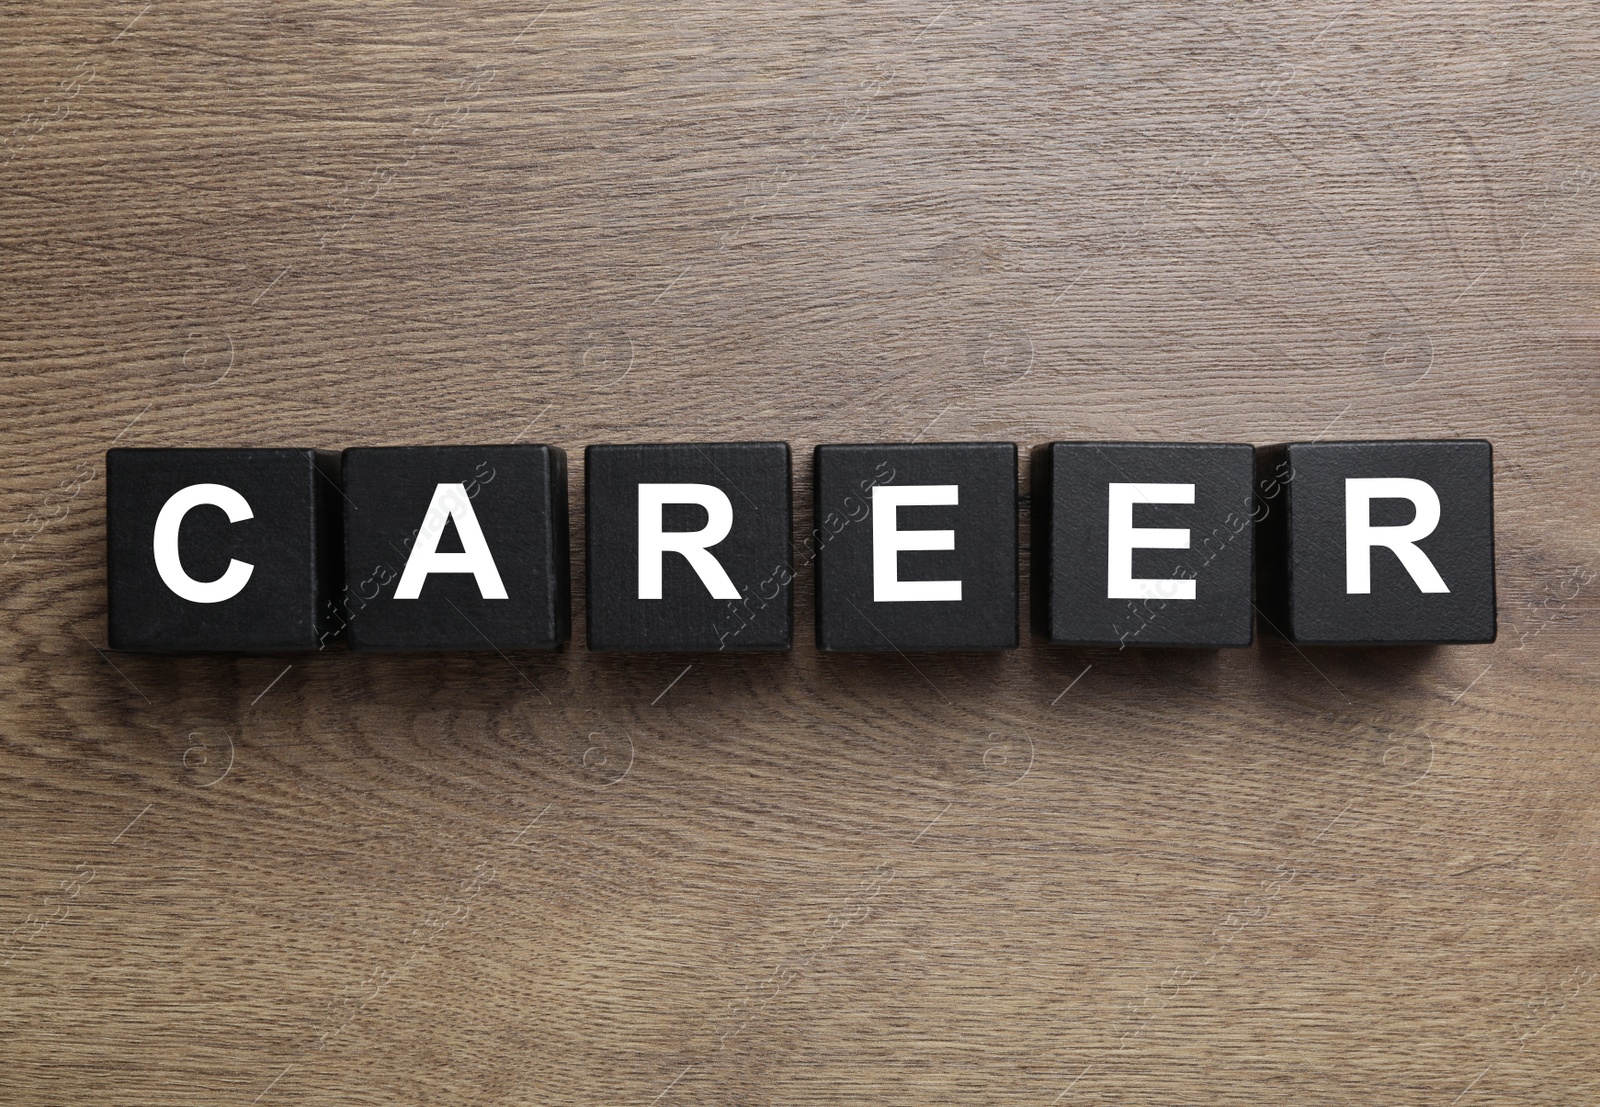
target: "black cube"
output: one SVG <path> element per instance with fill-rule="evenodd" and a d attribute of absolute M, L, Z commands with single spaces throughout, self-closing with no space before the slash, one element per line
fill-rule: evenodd
<path fill-rule="evenodd" d="M 786 650 L 792 645 L 791 464 L 787 443 L 596 445 L 585 450 L 585 499 L 587 519 L 587 637 L 590 650 L 641 652 Z"/>
<path fill-rule="evenodd" d="M 570 636 L 566 459 L 563 451 L 548 445 L 351 448 L 343 453 L 345 488 L 345 590 L 343 606 L 350 646 L 357 651 L 488 651 L 556 649 Z"/>
<path fill-rule="evenodd" d="M 825 651 L 983 651 L 1015 648 L 1018 637 L 1017 542 L 1017 450 L 1013 442 L 897 445 L 822 445 L 815 449 L 816 642 Z"/>
<path fill-rule="evenodd" d="M 1256 453 L 1251 445 L 1057 442 L 1035 448 L 1031 463 L 1032 561 L 1036 628 L 1049 641 L 1063 644 L 1216 648 L 1249 646 L 1252 642 L 1254 534 L 1251 503 Z"/>
<path fill-rule="evenodd" d="M 1492 446 L 1487 440 L 1447 440 L 1293 443 L 1260 451 L 1262 480 L 1279 490 L 1283 511 L 1270 511 L 1262 525 L 1261 605 L 1270 628 L 1299 643 L 1366 644 L 1484 643 L 1496 638 Z"/>
<path fill-rule="evenodd" d="M 330 617 L 339 573 L 339 461 L 336 454 L 305 449 L 115 449 L 106 453 L 108 640 L 112 649 L 151 651 L 288 651 L 317 649 L 336 624 Z"/>

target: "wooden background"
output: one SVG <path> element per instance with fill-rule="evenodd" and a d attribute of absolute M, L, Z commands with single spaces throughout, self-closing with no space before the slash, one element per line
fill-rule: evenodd
<path fill-rule="evenodd" d="M 1600 651 L 1596 647 L 1600 256 L 1600 9 L 1594 4 L 1097 3 L 535 4 L 125 3 L 0 8 L 0 534 L 0 1099 L 9 1104 L 1244 1104 L 1571 1104 L 1600 1101 Z M 1022 649 L 999 656 L 820 657 L 812 646 L 809 570 L 801 574 L 792 655 L 695 658 L 590 656 L 580 638 L 559 656 L 165 658 L 104 653 L 103 452 L 110 446 L 550 442 L 574 450 L 599 441 L 788 439 L 803 506 L 816 441 L 1113 439 L 1275 441 L 1318 437 L 1486 436 L 1496 443 L 1501 638 L 1493 646 L 1381 651 L 1298 650 L 1274 639 L 1227 654 Z"/>

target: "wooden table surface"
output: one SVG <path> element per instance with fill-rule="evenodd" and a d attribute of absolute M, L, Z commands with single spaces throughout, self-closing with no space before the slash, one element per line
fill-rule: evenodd
<path fill-rule="evenodd" d="M 8 1104 L 1439 1104 L 1600 1102 L 1600 549 L 1600 346 L 1600 10 L 1593 4 L 1100 3 L 533 4 L 123 3 L 6 4 L 0 14 L 0 522 L 0 1100 Z M 1490 647 L 1303 651 L 1269 637 L 1233 653 L 1021 649 L 995 656 L 820 656 L 813 646 L 810 568 L 800 573 L 793 653 L 750 657 L 594 656 L 582 643 L 581 496 L 574 506 L 577 640 L 559 655 L 159 657 L 105 652 L 103 455 L 108 447 L 548 442 L 573 450 L 604 441 L 787 439 L 805 528 L 815 442 L 1098 439 L 1282 442 L 1320 437 L 1486 436 L 1496 444 L 1501 637 Z"/>

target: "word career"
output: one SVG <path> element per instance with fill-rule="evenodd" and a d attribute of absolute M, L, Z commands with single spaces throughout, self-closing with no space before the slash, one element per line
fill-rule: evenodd
<path fill-rule="evenodd" d="M 1258 450 L 1249 445 L 1052 442 L 1031 453 L 1031 498 L 1018 498 L 1018 451 L 1013 443 L 818 446 L 814 453 L 814 527 L 798 548 L 793 541 L 790 449 L 784 442 L 594 446 L 585 451 L 587 648 L 618 651 L 788 650 L 793 640 L 792 588 L 798 564 L 814 567 L 817 646 L 824 651 L 980 651 L 1017 646 L 1019 502 L 1031 508 L 1035 631 L 1054 644 L 1237 648 L 1251 644 L 1257 607 L 1267 628 L 1300 643 L 1487 643 L 1496 637 L 1491 444 L 1483 440 L 1295 443 Z M 316 650 L 341 636 L 357 651 L 557 649 L 570 634 L 567 455 L 551 445 L 346 449 L 113 449 L 107 453 L 109 640 L 113 649 L 193 651 Z"/>

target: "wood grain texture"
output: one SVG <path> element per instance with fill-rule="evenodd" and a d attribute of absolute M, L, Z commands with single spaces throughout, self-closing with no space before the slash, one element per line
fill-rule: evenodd
<path fill-rule="evenodd" d="M 10 534 L 0 575 L 0 1098 L 8 1103 L 889 1104 L 1585 1103 L 1600 1100 L 1600 651 L 1596 645 L 1600 256 L 1600 20 L 1594 3 L 998 3 L 805 5 L 172 3 L 0 7 L 0 517 Z M 689 659 L 600 655 L 244 658 L 104 655 L 103 452 L 109 446 L 551 442 L 572 450 L 577 505 L 583 444 L 608 441 L 788 439 L 804 493 L 815 442 L 1088 438 L 1270 442 L 1317 437 L 1485 436 L 1496 443 L 1501 636 L 1493 646 L 1389 651 L 1298 650 L 1272 639 L 1225 655 L 1023 649 L 1003 656 L 841 658 L 812 649 L 809 566 L 799 576 L 793 654 Z M 574 617 L 583 623 L 581 517 Z"/>

